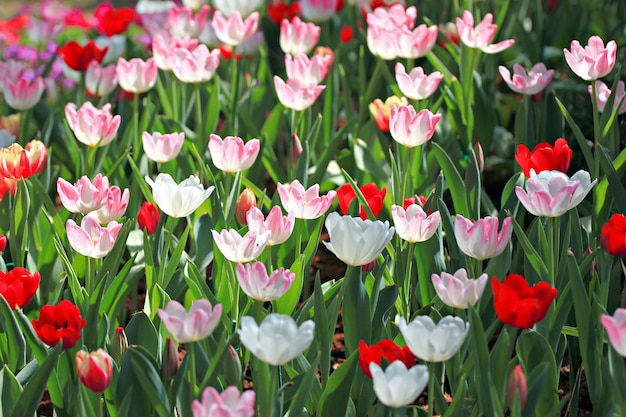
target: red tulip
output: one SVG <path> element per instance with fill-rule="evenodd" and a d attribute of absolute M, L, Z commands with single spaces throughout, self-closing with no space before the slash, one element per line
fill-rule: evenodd
<path fill-rule="evenodd" d="M 386 194 L 386 188 L 379 189 L 375 184 L 371 183 L 361 186 L 360 190 L 367 202 L 374 216 L 378 216 L 383 207 L 384 202 L 384 198 Z M 350 184 L 345 184 L 337 190 L 337 197 L 340 207 L 341 212 L 346 216 L 348 213 L 350 204 L 356 197 L 356 195 Z M 365 211 L 361 206 L 360 211 L 360 217 L 365 220 L 368 217 Z"/>
<path fill-rule="evenodd" d="M 516 162 L 520 165 L 525 176 L 529 178 L 531 169 L 534 169 L 537 174 L 543 171 L 550 170 L 560 171 L 566 173 L 569 167 L 572 156 L 572 151 L 565 139 L 559 137 L 553 146 L 546 142 L 541 143 L 536 146 L 532 152 L 524 145 L 519 145 L 515 157 Z"/>
<path fill-rule="evenodd" d="M 506 324 L 520 328 L 529 328 L 544 318 L 552 302 L 555 298 L 557 294 L 557 290 L 545 282 L 540 282 L 531 287 L 523 276 L 516 274 L 510 274 L 501 282 L 494 276 L 491 283 L 494 297 L 494 308 L 499 319 Z"/>
<path fill-rule="evenodd" d="M 600 235 L 600 242 L 603 249 L 613 256 L 622 256 L 626 255 L 626 216 L 619 214 L 614 214 L 602 228 Z"/>
<path fill-rule="evenodd" d="M 522 407 L 525 405 L 527 398 L 528 392 L 527 381 L 521 366 L 520 365 L 516 365 L 510 375 L 507 386 L 507 395 L 506 397 L 509 408 L 514 406 L 515 395 L 519 395 L 519 402 Z"/>
<path fill-rule="evenodd" d="M 1 234 L 0 235 L 0 253 L 2 253 L 5 251 L 7 243 L 7 238 L 5 235 Z M 0 198 L 1 200 L 1 195 Z"/>
<path fill-rule="evenodd" d="M 75 41 L 68 41 L 63 47 L 58 49 L 57 53 L 70 68 L 79 71 L 86 71 L 90 62 L 94 60 L 101 62 L 109 48 L 107 47 L 100 49 L 94 41 L 89 41 L 84 47 Z"/>
<path fill-rule="evenodd" d="M 32 298 L 37 291 L 40 281 L 40 274 L 37 272 L 31 274 L 26 268 L 17 267 L 6 273 L 0 271 L 0 293 L 6 300 L 9 305 L 12 309 L 21 308 L 25 306 Z M 2 235 L 3 240 L 6 246 L 6 237 Z"/>
<path fill-rule="evenodd" d="M 113 369 L 111 357 L 101 348 L 89 353 L 80 349 L 75 358 L 77 374 L 81 382 L 90 390 L 96 393 L 102 393 L 109 385 L 113 378 Z"/>
<path fill-rule="evenodd" d="M 390 364 L 395 361 L 400 360 L 406 365 L 407 369 L 416 364 L 415 358 L 408 346 L 400 347 L 391 340 L 385 339 L 377 343 L 369 346 L 362 339 L 359 344 L 359 363 L 366 376 L 372 378 L 369 367 L 371 362 L 373 362 L 380 366 L 383 358 Z"/>
<path fill-rule="evenodd" d="M 61 340 L 63 349 L 68 349 L 74 346 L 81 337 L 81 330 L 86 324 L 85 320 L 81 317 L 79 308 L 71 302 L 63 299 L 57 306 L 45 305 L 41 308 L 39 320 L 32 320 L 33 327 L 37 335 L 47 346 L 55 347 Z"/>
<path fill-rule="evenodd" d="M 294 2 L 288 5 L 288 4 L 282 1 L 276 2 L 268 2 L 267 7 L 267 16 L 279 27 L 283 19 L 288 19 L 286 20 L 292 21 L 294 17 L 298 15 L 300 10 L 299 4 L 298 2 Z"/>
<path fill-rule="evenodd" d="M 122 7 L 116 9 L 109 3 L 102 3 L 95 9 L 93 17 L 94 19 L 94 27 L 96 27 L 99 32 L 109 37 L 124 32 L 133 21 L 135 16 L 134 9 Z"/>
<path fill-rule="evenodd" d="M 158 224 L 160 220 L 160 215 L 158 210 L 155 204 L 148 202 L 144 202 L 141 207 L 137 217 L 137 222 L 141 230 L 144 230 L 150 235 L 154 233 Z"/>
<path fill-rule="evenodd" d="M 349 43 L 353 38 L 354 34 L 353 27 L 348 25 L 344 25 L 341 29 L 339 36 L 340 41 L 343 43 Z"/>

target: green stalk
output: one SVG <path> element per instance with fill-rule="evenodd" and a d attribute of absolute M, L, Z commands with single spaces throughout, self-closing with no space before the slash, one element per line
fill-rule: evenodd
<path fill-rule="evenodd" d="M 139 159 L 139 158 L 142 153 L 140 150 L 141 149 L 139 131 L 139 94 L 135 93 L 133 97 L 133 136 L 132 140 L 133 146 L 133 156 L 136 163 Z"/>
<path fill-rule="evenodd" d="M 85 284 L 85 288 L 89 295 L 91 296 L 94 290 L 94 285 L 95 263 L 95 259 L 90 257 L 86 257 L 87 262 L 86 267 Z"/>
<path fill-rule="evenodd" d="M 410 297 L 410 289 L 412 288 L 411 281 L 411 276 L 413 260 L 414 257 L 415 243 L 409 241 L 407 249 L 407 259 L 405 271 L 405 275 L 403 285 L 399 289 L 401 292 L 401 298 L 403 302 L 403 317 L 408 321 L 410 317 L 410 308 L 411 304 Z M 420 296 L 424 305 L 424 300 L 426 297 L 422 294 L 420 285 Z"/>
<path fill-rule="evenodd" d="M 190 401 L 190 405 L 196 398 L 196 373 L 195 354 L 194 350 L 196 342 L 191 342 L 186 345 L 187 349 L 187 355 L 189 355 L 188 369 L 189 375 L 189 382 L 190 386 L 189 389 Z"/>
<path fill-rule="evenodd" d="M 171 92 L 172 112 L 173 119 L 180 122 L 179 118 L 178 107 L 179 106 L 178 101 L 177 81 L 174 76 L 170 81 Z"/>
<path fill-rule="evenodd" d="M 173 234 L 173 227 L 175 224 L 176 218 L 168 216 L 165 225 L 163 229 L 163 233 L 167 235 L 165 239 L 165 244 L 162 249 L 157 282 L 162 287 L 164 284 L 166 265 Z"/>
<path fill-rule="evenodd" d="M 239 121 L 237 111 L 238 105 L 239 85 L 239 81 L 240 75 L 239 66 L 234 51 L 233 56 L 231 62 L 232 67 L 231 70 L 231 95 L 232 93 L 231 102 L 231 109 L 232 125 L 233 135 L 238 137 L 238 127 Z"/>
<path fill-rule="evenodd" d="M 30 138 L 27 138 L 29 120 L 32 112 L 31 108 L 22 112 L 20 116 L 18 135 L 19 136 L 17 141 L 22 143 L 26 142 Z"/>
<path fill-rule="evenodd" d="M 429 362 L 428 366 L 430 374 L 429 376 L 428 395 L 428 417 L 433 417 L 434 413 L 434 400 L 435 394 L 434 394 L 436 387 L 437 383 L 437 379 L 435 371 L 435 365 Z"/>
<path fill-rule="evenodd" d="M 225 261 L 228 265 L 227 270 L 228 279 L 230 282 L 234 293 L 233 297 L 232 316 L 236 322 L 239 322 L 240 317 L 239 316 L 239 309 L 240 287 L 237 278 L 236 272 L 234 268 L 234 264 L 229 261 Z"/>
<path fill-rule="evenodd" d="M 196 105 L 195 104 L 196 110 L 196 134 L 197 140 L 200 144 L 200 141 L 204 141 L 204 134 L 203 130 L 204 126 L 202 115 L 201 97 L 200 84 L 196 83 L 194 85 Z"/>
<path fill-rule="evenodd" d="M 591 96 L 594 132 L 594 164 L 592 174 L 592 179 L 600 177 L 600 160 L 601 156 L 600 143 L 601 138 L 598 106 L 597 99 L 597 92 L 596 83 L 592 81 L 592 92 Z M 599 220 L 597 216 L 597 210 L 593 209 L 592 212 L 592 227 L 593 235 L 597 235 L 599 231 Z M 599 201 L 599 187 L 593 187 L 594 196 L 593 200 L 594 206 L 604 203 Z"/>

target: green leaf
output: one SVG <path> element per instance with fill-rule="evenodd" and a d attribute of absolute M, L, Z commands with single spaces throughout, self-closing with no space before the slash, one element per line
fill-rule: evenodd
<path fill-rule="evenodd" d="M 5 365 L 0 371 L 0 416 L 11 416 L 13 410 L 17 404 L 17 400 L 22 392 L 22 388 L 16 378 L 7 366 Z"/>
<path fill-rule="evenodd" d="M 524 231 L 513 216 L 513 226 L 515 234 L 525 253 L 525 257 L 530 263 L 539 276 L 544 280 L 549 277 L 549 273 L 544 261 L 537 251 L 534 245 L 529 240 Z"/>
<path fill-rule="evenodd" d="M 297 389 L 295 396 L 292 398 L 290 407 L 288 412 L 289 416 L 297 416 L 301 414 L 312 389 L 314 384 L 319 384 L 316 374 L 317 369 L 318 369 L 316 360 L 315 362 L 311 363 L 306 373 L 300 375 L 302 377 L 291 381 L 293 381 Z"/>
<path fill-rule="evenodd" d="M 476 378 L 481 382 L 477 389 L 479 409 L 487 416 L 494 416 L 498 414 L 494 412 L 490 388 L 493 384 L 491 376 L 488 350 L 486 337 L 482 321 L 475 308 L 469 307 L 470 336 L 472 353 L 475 358 L 476 368 Z"/>
<path fill-rule="evenodd" d="M 579 144 L 579 146 L 582 151 L 587 165 L 590 170 L 594 165 L 594 158 L 592 154 L 587 140 L 582 132 L 567 110 L 563 104 L 559 99 L 555 97 L 555 99 L 562 113 L 573 132 Z"/>
<path fill-rule="evenodd" d="M 440 145 L 435 142 L 431 142 L 432 146 L 431 151 L 438 162 L 443 172 L 449 189 L 451 194 L 456 214 L 460 214 L 471 219 L 471 214 L 467 205 L 467 196 L 464 182 L 456 167 L 445 150 Z"/>
<path fill-rule="evenodd" d="M 26 364 L 26 345 L 25 340 L 15 316 L 12 310 L 3 296 L 0 296 L 0 323 L 4 331 L 8 346 L 8 358 L 3 358 L 10 369 L 15 372 L 19 371 Z"/>
<path fill-rule="evenodd" d="M 129 345 L 140 345 L 151 354 L 154 360 L 160 356 L 159 343 L 159 339 L 157 331 L 152 322 L 144 312 L 139 312 L 132 316 L 132 317 L 125 329 L 125 331 Z"/>
<path fill-rule="evenodd" d="M 360 340 L 364 340 L 368 345 L 371 341 L 371 312 L 369 306 L 369 297 L 361 278 L 361 266 L 348 266 L 342 287 L 343 303 L 342 315 L 344 326 L 344 342 L 347 354 L 349 355 L 358 350 L 358 344 Z"/>
<path fill-rule="evenodd" d="M 342 417 L 346 415 L 351 392 L 357 369 L 358 359 L 358 352 L 353 352 L 341 366 L 337 368 L 330 377 L 323 392 L 319 404 L 318 417 Z"/>
<path fill-rule="evenodd" d="M 134 372 L 139 382 L 143 392 L 147 397 L 153 409 L 162 417 L 170 417 L 172 412 L 166 390 L 152 361 L 147 357 L 145 353 L 136 348 L 128 348 L 127 353 L 129 358 Z"/>
<path fill-rule="evenodd" d="M 27 186 L 25 181 L 18 181 L 16 193 L 12 200 L 13 204 L 11 209 L 12 219 L 10 226 L 10 233 L 9 237 L 11 257 L 13 262 L 16 267 L 23 267 L 27 252 L 29 225 L 28 217 L 29 217 L 30 198 Z"/>

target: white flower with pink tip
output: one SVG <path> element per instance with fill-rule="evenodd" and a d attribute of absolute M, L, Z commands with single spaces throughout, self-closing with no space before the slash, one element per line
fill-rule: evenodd
<path fill-rule="evenodd" d="M 328 210 L 335 199 L 336 195 L 336 191 L 332 190 L 328 192 L 325 196 L 320 196 L 319 193 L 320 188 L 319 184 L 315 184 L 307 189 L 297 180 L 285 185 L 280 183 L 276 186 L 283 208 L 287 211 L 293 211 L 296 218 L 307 219 L 314 219 L 320 217 Z"/>

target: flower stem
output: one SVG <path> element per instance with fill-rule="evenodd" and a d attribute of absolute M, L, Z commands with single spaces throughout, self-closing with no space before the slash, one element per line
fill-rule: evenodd
<path fill-rule="evenodd" d="M 175 224 L 176 218 L 168 216 L 165 225 L 163 229 L 163 233 L 166 234 L 165 240 L 165 244 L 162 248 L 161 254 L 161 258 L 159 266 L 159 270 L 157 283 L 164 288 L 165 273 L 167 261 L 168 256 L 173 234 L 173 228 Z"/>
<path fill-rule="evenodd" d="M 191 342 L 186 345 L 187 351 L 186 355 L 189 355 L 189 360 L 188 364 L 189 368 L 189 381 L 190 387 L 189 385 L 190 405 L 196 398 L 196 373 L 195 354 L 194 350 L 195 346 L 195 342 Z"/>
<path fill-rule="evenodd" d="M 196 110 L 196 135 L 198 143 L 203 143 L 204 139 L 204 134 L 203 130 L 204 126 L 202 114 L 201 96 L 200 83 L 194 84 L 196 105 L 195 104 Z"/>
<path fill-rule="evenodd" d="M 238 137 L 238 113 L 237 115 L 239 88 L 239 66 L 234 52 L 233 57 L 231 61 L 232 68 L 231 69 L 231 95 L 232 93 L 231 102 L 231 115 L 233 119 L 232 124 L 233 135 Z"/>
<path fill-rule="evenodd" d="M 132 140 L 133 146 L 133 155 L 135 162 L 139 160 L 141 154 L 140 149 L 139 123 L 139 94 L 135 93 L 133 97 L 133 136 Z"/>
<path fill-rule="evenodd" d="M 431 417 L 434 415 L 434 403 L 435 391 L 437 382 L 437 378 L 435 370 L 435 365 L 430 363 L 429 362 L 428 366 L 430 374 L 428 390 L 428 416 Z"/>

